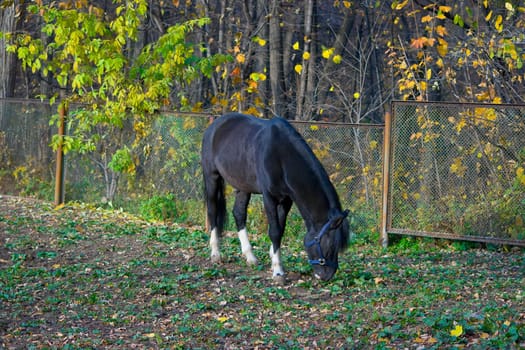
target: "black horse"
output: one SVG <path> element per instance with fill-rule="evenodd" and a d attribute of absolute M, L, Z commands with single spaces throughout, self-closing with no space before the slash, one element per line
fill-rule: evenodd
<path fill-rule="evenodd" d="M 232 113 L 220 117 L 211 124 L 205 132 L 203 137 L 201 158 L 204 178 L 208 223 L 211 230 L 210 244 L 212 261 L 220 262 L 219 241 L 225 220 L 226 208 L 224 193 L 225 181 L 234 187 L 236 196 L 233 212 L 241 245 L 241 249 L 249 264 L 257 263 L 247 236 L 246 227 L 247 207 L 252 193 L 261 193 L 269 226 L 268 233 L 271 240 L 270 254 L 274 278 L 284 275 L 280 257 L 280 248 L 287 215 L 293 203 L 297 206 L 306 224 L 307 233 L 304 239 L 305 248 L 316 277 L 323 280 L 331 280 L 338 267 L 338 253 L 347 247 L 349 235 L 348 210 L 342 211 L 338 196 L 325 170 L 303 138 L 299 134 L 287 121 L 281 118 L 265 120 L 237 113 Z"/>

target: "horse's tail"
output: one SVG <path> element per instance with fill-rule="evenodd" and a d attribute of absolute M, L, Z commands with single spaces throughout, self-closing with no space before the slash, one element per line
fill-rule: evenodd
<path fill-rule="evenodd" d="M 225 183 L 223 178 L 219 175 L 215 181 L 211 181 L 204 171 L 203 176 L 203 189 L 205 201 L 204 209 L 206 220 L 205 226 L 206 232 L 210 232 L 212 229 L 216 229 L 218 234 L 221 235 L 224 228 L 224 224 L 226 220 L 226 214 Z"/>
<path fill-rule="evenodd" d="M 216 201 L 216 207 L 217 211 L 216 216 L 216 223 L 219 234 L 223 234 L 222 233 L 226 219 L 227 210 L 226 206 L 225 189 L 225 184 L 224 180 L 221 176 L 217 182 Z"/>

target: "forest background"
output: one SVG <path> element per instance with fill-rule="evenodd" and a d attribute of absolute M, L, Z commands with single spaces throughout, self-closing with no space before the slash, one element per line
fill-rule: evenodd
<path fill-rule="evenodd" d="M 289 119 L 356 122 L 380 122 L 392 99 L 440 101 L 519 103 L 524 101 L 525 2 L 521 1 L 480 0 L 450 1 L 407 0 L 401 1 L 364 1 L 202 0 L 148 1 L 144 0 L 112 1 L 35 1 L 11 0 L 1 2 L 0 31 L 5 34 L 0 41 L 0 97 L 46 98 L 67 97 L 99 105 L 123 96 L 127 108 L 137 113 L 152 112 L 161 107 L 218 113 L 229 111 L 241 111 L 261 116 L 279 115 Z M 177 57 L 166 53 L 174 48 L 173 27 L 182 28 L 184 48 Z M 163 60 L 172 66 L 154 72 L 156 85 L 146 79 L 147 64 Z M 192 70 L 178 76 L 173 73 L 173 64 L 176 60 Z M 171 40 L 166 46 L 166 36 L 171 33 Z"/>

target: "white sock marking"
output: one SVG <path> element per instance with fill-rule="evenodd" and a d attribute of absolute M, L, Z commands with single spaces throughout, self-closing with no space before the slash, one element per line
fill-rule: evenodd
<path fill-rule="evenodd" d="M 210 242 L 211 254 L 211 258 L 212 262 L 216 263 L 221 261 L 219 246 L 219 237 L 217 231 L 218 230 L 214 227 L 211 231 Z"/>
<path fill-rule="evenodd" d="M 247 262 L 249 265 L 253 265 L 257 264 L 257 260 L 253 253 L 252 248 L 252 247 L 249 241 L 247 232 L 245 228 L 238 232 L 238 236 L 240 241 L 242 254 L 243 253 L 245 255 Z"/>
<path fill-rule="evenodd" d="M 280 252 L 279 248 L 275 253 L 273 250 L 273 245 L 271 245 L 270 248 L 270 255 L 272 262 L 272 267 L 273 277 L 284 276 L 284 271 L 282 267 Z"/>

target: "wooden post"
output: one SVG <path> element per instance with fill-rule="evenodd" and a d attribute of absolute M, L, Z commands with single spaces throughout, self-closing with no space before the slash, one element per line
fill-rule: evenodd
<path fill-rule="evenodd" d="M 63 141 L 62 139 L 65 134 L 65 117 L 67 112 L 66 107 L 64 103 L 60 103 L 58 109 L 59 117 L 58 134 L 61 139 L 58 146 L 57 151 L 56 157 L 55 188 L 55 198 L 54 202 L 55 206 L 63 204 L 65 200 L 64 182 L 65 178 L 64 173 L 64 164 Z"/>
<path fill-rule="evenodd" d="M 388 222 L 388 218 L 389 190 L 390 166 L 391 137 L 391 115 L 389 111 L 385 115 L 384 137 L 383 144 L 383 182 L 382 205 L 381 227 L 380 232 L 380 242 L 383 248 L 386 248 L 388 245 L 388 235 L 387 228 Z"/>

